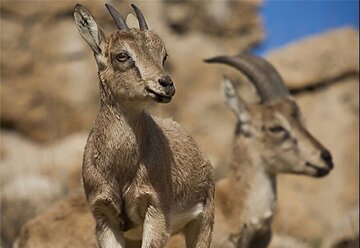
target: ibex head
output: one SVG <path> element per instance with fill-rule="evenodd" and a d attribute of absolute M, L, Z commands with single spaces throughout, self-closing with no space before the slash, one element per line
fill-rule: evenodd
<path fill-rule="evenodd" d="M 254 85 L 261 99 L 261 104 L 249 106 L 237 93 L 234 83 L 228 78 L 224 76 L 223 86 L 226 102 L 229 107 L 236 115 L 238 119 L 236 134 L 236 141 L 246 142 L 260 157 L 270 172 L 274 173 L 288 173 L 303 174 L 318 177 L 327 175 L 333 167 L 332 157 L 328 150 L 316 139 L 312 136 L 303 124 L 301 120 L 300 110 L 295 102 L 290 97 L 289 92 L 277 70 L 269 63 L 263 59 L 249 54 L 232 57 L 222 56 L 213 58 L 205 61 L 211 63 L 215 62 L 224 63 L 236 68 L 246 75 Z"/>
<path fill-rule="evenodd" d="M 135 5 L 132 5 L 139 22 L 139 29 L 129 28 L 126 23 L 117 10 L 107 3 L 106 6 L 113 18 L 117 26 L 118 30 L 113 32 L 108 38 L 104 33 L 91 14 L 86 8 L 77 3 L 74 10 L 74 15 L 77 28 L 81 35 L 89 45 L 94 53 L 95 59 L 97 63 L 100 78 L 109 88 L 114 97 L 123 101 L 132 101 L 141 102 L 149 99 L 153 99 L 158 102 L 166 103 L 170 101 L 175 92 L 175 88 L 171 79 L 164 69 L 164 64 L 167 57 L 167 53 L 164 44 L 157 34 L 148 29 L 148 26 L 142 13 Z"/>

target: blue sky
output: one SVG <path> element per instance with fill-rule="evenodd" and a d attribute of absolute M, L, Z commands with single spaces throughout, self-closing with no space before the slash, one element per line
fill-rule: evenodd
<path fill-rule="evenodd" d="M 358 29 L 359 27 L 359 0 L 265 0 L 261 9 L 262 19 L 263 17 L 266 33 L 266 40 L 258 47 L 253 51 L 259 55 L 263 55 L 272 49 L 280 47 L 297 39 L 320 33 L 330 29 L 347 26 L 351 26 Z"/>

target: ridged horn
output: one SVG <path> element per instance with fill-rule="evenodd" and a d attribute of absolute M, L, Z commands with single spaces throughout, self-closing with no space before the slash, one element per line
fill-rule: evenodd
<path fill-rule="evenodd" d="M 129 28 L 124 20 L 118 11 L 113 7 L 110 4 L 106 3 L 105 5 L 108 10 L 113 18 L 116 24 L 118 29 L 121 30 L 128 31 L 129 29 Z"/>
<path fill-rule="evenodd" d="M 260 67 L 267 76 L 268 77 L 270 82 L 276 87 L 278 91 L 283 93 L 285 97 L 289 95 L 289 91 L 283 80 L 282 76 L 279 73 L 274 67 L 273 65 L 266 60 L 260 57 L 255 56 L 250 54 L 243 54 L 245 55 L 240 55 L 240 57 L 244 57 L 244 59 L 247 59 Z"/>
<path fill-rule="evenodd" d="M 210 63 L 221 63 L 226 64 L 235 68 L 246 75 L 254 85 L 256 87 L 257 91 L 260 96 L 263 103 L 272 101 L 276 99 L 286 98 L 289 94 L 287 87 L 286 87 L 282 78 L 275 68 L 267 61 L 265 59 L 248 54 L 243 54 L 236 56 L 220 56 L 205 60 L 205 62 Z"/>
<path fill-rule="evenodd" d="M 136 5 L 132 4 L 131 5 L 137 17 L 139 24 L 140 31 L 141 30 L 147 30 L 149 29 L 145 19 L 141 11 Z"/>

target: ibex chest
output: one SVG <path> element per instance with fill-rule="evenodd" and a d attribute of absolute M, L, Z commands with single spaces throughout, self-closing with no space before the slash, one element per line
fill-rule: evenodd
<path fill-rule="evenodd" d="M 250 224 L 263 225 L 269 225 L 273 216 L 275 208 L 276 202 L 276 192 L 275 179 L 270 175 L 264 171 L 259 170 L 254 174 L 252 179 L 251 186 L 248 193 L 246 203 L 244 214 L 244 221 Z"/>

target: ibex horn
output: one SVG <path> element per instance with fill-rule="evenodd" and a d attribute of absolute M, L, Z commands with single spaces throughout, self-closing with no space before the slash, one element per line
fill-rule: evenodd
<path fill-rule="evenodd" d="M 139 26 L 140 30 L 147 30 L 149 29 L 145 19 L 141 11 L 136 5 L 132 4 L 131 5 L 136 15 L 139 22 Z"/>
<path fill-rule="evenodd" d="M 272 101 L 276 99 L 286 98 L 289 94 L 287 87 L 286 87 L 282 78 L 275 68 L 267 61 L 265 59 L 248 54 L 243 54 L 236 56 L 232 57 L 228 56 L 220 56 L 205 60 L 205 62 L 210 63 L 223 63 L 231 66 L 237 69 L 245 74 L 255 86 L 260 96 L 263 103 Z"/>
<path fill-rule="evenodd" d="M 108 10 L 113 18 L 119 30 L 129 31 L 129 28 L 124 20 L 118 11 L 113 7 L 110 4 L 106 3 L 105 5 Z"/>

